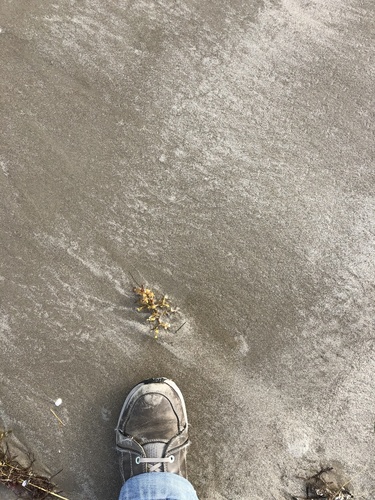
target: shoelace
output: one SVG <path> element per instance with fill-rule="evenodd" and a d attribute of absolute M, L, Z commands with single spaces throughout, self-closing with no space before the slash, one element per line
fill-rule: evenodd
<path fill-rule="evenodd" d="M 135 458 L 135 462 L 136 464 L 145 463 L 153 464 L 155 465 L 150 465 L 149 470 L 149 472 L 161 472 L 162 463 L 173 463 L 175 459 L 176 458 L 172 455 L 164 459 L 160 457 L 156 458 L 142 457 L 137 457 Z"/>

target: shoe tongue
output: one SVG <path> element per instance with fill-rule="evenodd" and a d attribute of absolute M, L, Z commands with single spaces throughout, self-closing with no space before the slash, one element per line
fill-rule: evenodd
<path fill-rule="evenodd" d="M 165 447 L 165 443 L 155 442 L 151 443 L 150 443 L 143 445 L 144 450 L 148 458 L 163 458 L 164 454 Z"/>

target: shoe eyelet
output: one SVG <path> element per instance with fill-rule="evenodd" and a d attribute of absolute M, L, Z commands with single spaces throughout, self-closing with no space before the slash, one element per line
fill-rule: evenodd
<path fill-rule="evenodd" d="M 169 458 L 170 463 L 173 463 L 175 460 L 175 458 L 172 454 Z"/>
<path fill-rule="evenodd" d="M 140 463 L 140 457 L 136 457 L 135 460 L 135 462 L 138 466 Z"/>

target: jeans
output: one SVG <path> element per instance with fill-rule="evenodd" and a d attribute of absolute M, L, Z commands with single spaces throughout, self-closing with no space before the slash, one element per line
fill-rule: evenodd
<path fill-rule="evenodd" d="M 134 476 L 125 482 L 120 493 L 119 500 L 199 500 L 191 483 L 181 476 L 177 474 L 166 472 L 155 472 L 153 473 L 145 473 Z"/>

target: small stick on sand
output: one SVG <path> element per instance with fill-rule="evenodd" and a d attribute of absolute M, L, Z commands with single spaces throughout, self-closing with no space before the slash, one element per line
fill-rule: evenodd
<path fill-rule="evenodd" d="M 49 494 L 50 495 L 54 496 L 63 500 L 69 500 L 69 499 L 51 491 L 34 484 L 30 482 L 28 482 L 28 485 L 32 486 L 36 488 Z"/>
<path fill-rule="evenodd" d="M 185 322 L 173 333 L 177 333 L 186 323 L 186 320 Z"/>
<path fill-rule="evenodd" d="M 66 425 L 59 417 L 54 411 L 51 407 L 50 410 L 52 414 L 53 414 L 62 426 L 65 426 Z"/>

